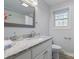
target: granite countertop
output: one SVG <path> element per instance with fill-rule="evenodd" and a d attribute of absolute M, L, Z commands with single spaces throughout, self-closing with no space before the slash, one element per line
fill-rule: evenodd
<path fill-rule="evenodd" d="M 31 39 L 27 40 L 29 39 L 25 39 L 18 41 L 13 42 L 15 43 L 12 47 L 4 51 L 4 57 L 6 58 L 10 56 L 18 53 L 22 51 L 30 48 L 34 46 L 43 42 L 52 38 L 54 37 L 51 36 L 44 36 L 46 37 L 34 38 Z"/>

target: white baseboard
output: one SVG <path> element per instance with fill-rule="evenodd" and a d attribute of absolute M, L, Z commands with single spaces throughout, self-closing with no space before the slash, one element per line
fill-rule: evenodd
<path fill-rule="evenodd" d="M 74 53 L 70 53 L 65 51 L 66 50 L 63 50 L 64 54 L 70 56 L 74 57 Z"/>
<path fill-rule="evenodd" d="M 66 55 L 74 57 L 74 54 L 72 53 L 65 52 Z"/>

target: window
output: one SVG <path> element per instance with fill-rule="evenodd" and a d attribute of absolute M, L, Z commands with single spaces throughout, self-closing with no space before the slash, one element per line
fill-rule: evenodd
<path fill-rule="evenodd" d="M 69 9 L 67 8 L 65 9 L 59 10 L 54 12 L 55 24 L 55 26 L 68 26 L 69 14 Z"/>

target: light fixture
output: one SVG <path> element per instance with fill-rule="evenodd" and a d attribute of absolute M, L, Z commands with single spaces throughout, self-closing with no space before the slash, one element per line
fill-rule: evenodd
<path fill-rule="evenodd" d="M 39 5 L 38 4 L 37 0 L 21 0 L 19 1 L 23 2 L 23 6 L 26 6 L 27 4 L 35 7 L 35 6 Z"/>
<path fill-rule="evenodd" d="M 29 6 L 25 3 L 22 3 L 23 6 L 27 7 Z"/>
<path fill-rule="evenodd" d="M 37 2 L 33 2 L 33 3 L 36 7 L 38 4 Z"/>

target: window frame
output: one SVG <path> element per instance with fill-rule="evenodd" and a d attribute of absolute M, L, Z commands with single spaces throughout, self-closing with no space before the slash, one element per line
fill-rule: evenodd
<path fill-rule="evenodd" d="M 56 29 L 67 29 L 69 26 L 70 14 L 70 9 L 68 8 L 64 8 L 62 9 L 61 9 L 53 11 L 53 13 L 54 25 Z M 55 13 L 60 12 L 58 13 L 62 13 L 59 11 L 64 11 L 62 10 L 66 10 L 68 14 L 67 26 L 56 26 L 56 24 Z M 65 19 L 65 18 L 64 17 L 64 19 Z M 67 18 L 66 17 L 66 19 L 67 19 Z"/>

